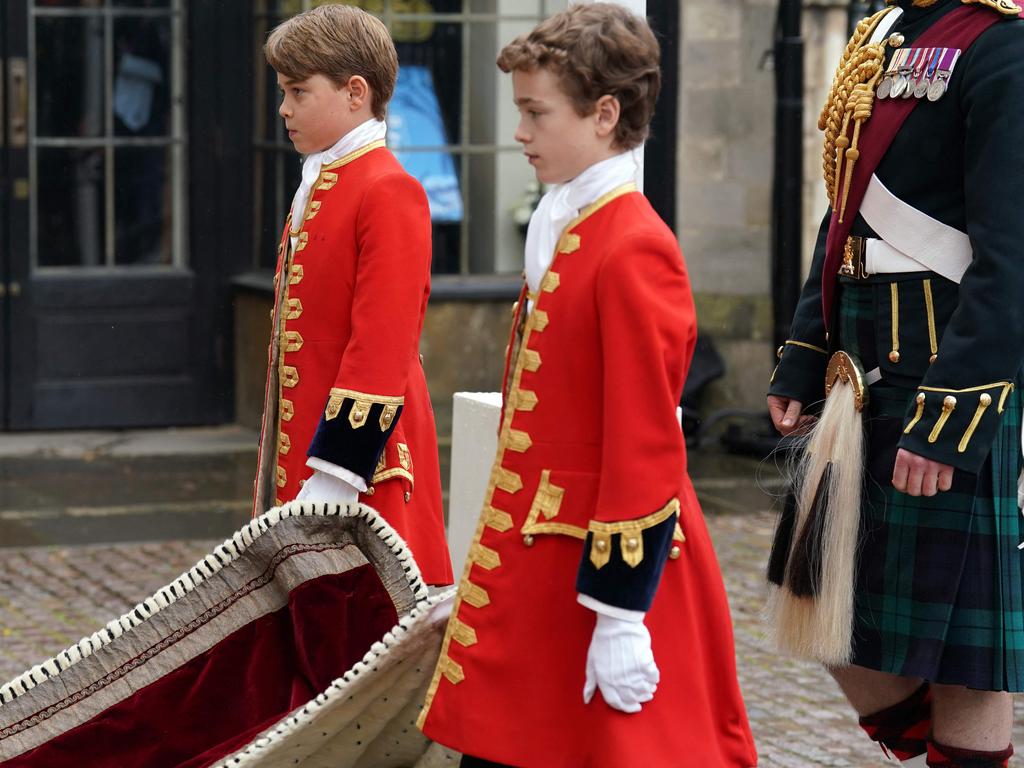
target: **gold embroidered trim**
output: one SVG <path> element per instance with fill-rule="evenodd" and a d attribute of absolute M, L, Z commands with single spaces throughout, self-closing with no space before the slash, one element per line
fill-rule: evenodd
<path fill-rule="evenodd" d="M 397 407 L 393 405 L 386 405 L 383 409 L 379 421 L 380 428 L 382 432 L 386 431 L 390 428 L 397 413 Z"/>
<path fill-rule="evenodd" d="M 514 429 L 510 431 L 507 446 L 509 449 L 520 453 L 526 452 L 532 445 L 532 440 L 527 432 Z"/>
<path fill-rule="evenodd" d="M 542 292 L 552 293 L 557 290 L 560 284 L 560 277 L 559 273 L 548 271 L 545 275 L 541 282 L 540 288 Z"/>
<path fill-rule="evenodd" d="M 289 388 L 294 388 L 299 382 L 299 376 L 296 366 L 282 366 L 282 386 Z"/>
<path fill-rule="evenodd" d="M 606 533 L 611 534 L 640 532 L 657 525 L 666 520 L 672 515 L 679 513 L 680 503 L 678 499 L 672 499 L 662 509 L 641 518 L 612 522 L 590 521 L 588 530 L 595 533 Z"/>
<path fill-rule="evenodd" d="M 299 264 L 292 264 L 290 270 L 289 285 L 297 285 L 302 281 L 304 274 L 303 265 Z"/>
<path fill-rule="evenodd" d="M 943 388 L 924 386 L 919 386 L 918 389 L 922 391 L 957 394 L 980 391 L 994 388 L 1000 386 L 1013 390 L 1014 384 L 1008 381 L 999 381 L 993 383 L 966 388 L 961 389 Z"/>
<path fill-rule="evenodd" d="M 290 437 L 286 433 L 282 432 L 279 435 L 279 446 L 278 450 L 281 455 L 286 455 L 289 453 L 291 446 Z"/>
<path fill-rule="evenodd" d="M 537 490 L 530 508 L 527 519 L 524 525 L 523 532 L 528 532 L 527 528 L 537 521 L 539 515 L 543 514 L 545 520 L 550 520 L 557 516 L 565 494 L 565 489 L 553 484 L 550 480 L 551 471 L 546 469 L 542 471 Z"/>
<path fill-rule="evenodd" d="M 482 544 L 474 550 L 473 557 L 473 562 L 479 565 L 486 570 L 492 570 L 500 566 L 501 560 L 498 552 Z"/>
<path fill-rule="evenodd" d="M 287 473 L 284 467 L 278 466 L 276 470 L 276 483 L 278 487 L 284 487 L 287 483 Z"/>
<path fill-rule="evenodd" d="M 522 353 L 522 366 L 526 371 L 535 372 L 541 367 L 541 356 L 536 350 L 524 349 Z"/>
<path fill-rule="evenodd" d="M 620 535 L 620 547 L 622 559 L 631 567 L 636 567 L 643 560 L 643 538 L 641 534 L 629 535 Z"/>
<path fill-rule="evenodd" d="M 375 472 L 371 479 L 371 484 L 378 484 L 395 477 L 402 477 L 408 480 L 411 485 L 414 485 L 414 474 L 408 470 L 398 467 L 394 467 Z"/>
<path fill-rule="evenodd" d="M 536 522 L 527 528 L 525 524 L 521 530 L 524 536 L 524 540 L 535 534 L 544 534 L 563 535 L 582 540 L 586 540 L 587 532 L 585 528 L 565 523 L 553 522 Z"/>
<path fill-rule="evenodd" d="M 529 320 L 532 324 L 532 329 L 541 333 L 548 325 L 549 319 L 547 312 L 538 309 L 534 309 L 530 316 Z"/>
<path fill-rule="evenodd" d="M 411 454 L 408 447 L 405 443 L 397 443 L 397 449 L 399 460 L 401 467 L 407 470 L 412 470 L 412 465 Z"/>
<path fill-rule="evenodd" d="M 679 541 L 685 543 L 686 539 L 685 535 L 682 530 L 681 525 L 677 519 L 674 530 L 673 535 L 673 541 Z"/>
<path fill-rule="evenodd" d="M 496 478 L 495 487 L 511 494 L 518 492 L 523 486 L 522 480 L 519 474 L 500 466 L 496 473 Z"/>
<path fill-rule="evenodd" d="M 464 672 L 462 666 L 446 655 L 439 660 L 438 667 L 449 682 L 456 685 L 460 683 L 464 680 Z"/>
<path fill-rule="evenodd" d="M 370 406 L 370 402 L 356 400 L 353 404 L 349 412 L 348 420 L 352 429 L 358 429 L 365 425 L 369 415 Z"/>
<path fill-rule="evenodd" d="M 597 534 L 595 533 L 592 540 L 589 558 L 594 567 L 599 570 L 609 562 L 611 550 L 611 536 L 607 534 Z"/>
<path fill-rule="evenodd" d="M 280 402 L 280 416 L 283 421 L 290 421 L 294 415 L 294 406 L 292 401 L 283 398 Z"/>
<path fill-rule="evenodd" d="M 957 403 L 956 397 L 947 394 L 943 401 L 942 411 L 932 430 L 927 439 L 930 444 L 936 442 L 943 428 L 953 411 Z"/>
<path fill-rule="evenodd" d="M 312 220 L 318 213 L 322 204 L 322 201 L 314 200 L 310 200 L 304 219 L 306 221 Z"/>
<path fill-rule="evenodd" d="M 361 392 L 355 390 L 339 388 L 332 388 L 329 393 L 333 396 L 339 396 L 356 400 L 365 400 L 370 401 L 375 404 L 394 405 L 399 406 L 404 405 L 404 396 L 388 396 L 372 394 Z"/>
<path fill-rule="evenodd" d="M 934 306 L 930 279 L 924 279 L 923 286 L 926 308 L 928 331 L 929 337 L 930 355 L 934 357 L 937 353 L 937 337 L 934 314 Z"/>
<path fill-rule="evenodd" d="M 1013 383 L 1008 383 L 1008 385 L 1004 387 L 1003 391 L 1000 397 L 999 403 L 997 409 L 997 413 L 1002 413 L 1004 409 L 1005 402 L 1010 392 L 1014 390 L 1015 386 Z"/>
<path fill-rule="evenodd" d="M 326 191 L 331 189 L 336 185 L 338 178 L 338 174 L 322 170 L 314 189 Z"/>
<path fill-rule="evenodd" d="M 923 415 L 925 405 L 926 397 L 924 393 L 919 393 L 916 397 L 916 401 L 917 405 L 915 414 L 904 430 L 904 434 L 910 434 L 911 431 L 921 419 Z"/>
<path fill-rule="evenodd" d="M 578 250 L 581 245 L 581 239 L 578 234 L 570 232 L 565 232 L 561 237 L 557 246 L 557 252 L 564 254 L 570 254 Z"/>
<path fill-rule="evenodd" d="M 992 397 L 987 393 L 982 393 L 979 397 L 979 404 L 972 419 L 961 440 L 958 446 L 958 452 L 961 453 L 965 452 L 972 437 L 985 411 L 992 404 Z"/>
<path fill-rule="evenodd" d="M 892 347 L 888 357 L 891 363 L 898 363 L 900 359 L 899 346 L 899 295 L 897 282 L 890 283 L 891 299 L 891 343 Z"/>
<path fill-rule="evenodd" d="M 303 309 L 301 301 L 297 298 L 291 298 L 287 300 L 287 311 L 285 317 L 286 320 L 292 320 L 297 319 L 302 316 Z"/>
<path fill-rule="evenodd" d="M 979 4 L 996 11 L 1003 15 L 1012 17 L 1017 16 L 1021 13 L 1021 8 L 1010 0 L 960 0 L 964 4 Z"/>
<path fill-rule="evenodd" d="M 304 250 L 308 243 L 309 237 L 309 233 L 304 231 L 299 233 L 297 243 L 295 247 L 295 251 L 296 253 Z"/>
<path fill-rule="evenodd" d="M 510 404 L 513 409 L 525 412 L 533 411 L 537 404 L 538 400 L 536 393 L 528 390 L 517 389 L 512 392 L 510 399 Z"/>
<path fill-rule="evenodd" d="M 451 621 L 453 625 L 452 637 L 464 647 L 470 647 L 474 645 L 478 642 L 477 636 L 475 630 L 467 624 L 456 617 L 452 617 Z"/>
<path fill-rule="evenodd" d="M 504 533 L 513 527 L 513 520 L 510 514 L 504 511 L 491 507 L 487 507 L 483 513 L 484 524 L 500 533 Z"/>
<path fill-rule="evenodd" d="M 284 345 L 286 352 L 296 352 L 300 350 L 304 342 L 304 341 L 301 335 L 298 331 L 286 331 L 284 335 L 285 344 Z"/>
<path fill-rule="evenodd" d="M 826 349 L 804 342 L 793 340 L 787 340 L 784 345 L 792 345 L 812 350 L 827 355 L 828 353 Z M 781 358 L 783 350 L 781 345 L 777 351 L 777 356 Z"/>
<path fill-rule="evenodd" d="M 465 588 L 462 595 L 463 600 L 473 607 L 478 608 L 482 608 L 490 604 L 490 600 L 487 591 L 478 585 L 466 579 L 463 585 Z"/>

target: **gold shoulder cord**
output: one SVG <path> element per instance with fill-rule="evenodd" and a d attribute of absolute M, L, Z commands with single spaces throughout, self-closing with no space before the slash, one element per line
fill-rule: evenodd
<path fill-rule="evenodd" d="M 869 39 L 884 16 L 893 9 L 887 8 L 859 22 L 842 56 L 832 84 L 828 99 L 819 118 L 818 128 L 825 133 L 823 157 L 823 169 L 826 191 L 833 209 L 839 212 L 840 222 L 843 218 L 854 167 L 859 156 L 858 143 L 861 126 L 871 115 L 876 84 L 883 72 L 886 41 L 870 44 Z M 852 140 L 848 135 L 850 119 L 854 122 Z M 845 177 L 842 173 L 845 159 Z"/>

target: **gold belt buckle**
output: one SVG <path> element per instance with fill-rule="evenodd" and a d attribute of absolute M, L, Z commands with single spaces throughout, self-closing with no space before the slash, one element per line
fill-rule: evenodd
<path fill-rule="evenodd" d="M 866 279 L 868 275 L 865 270 L 865 263 L 866 239 L 859 236 L 849 236 L 844 246 L 843 261 L 837 274 L 855 279 Z"/>

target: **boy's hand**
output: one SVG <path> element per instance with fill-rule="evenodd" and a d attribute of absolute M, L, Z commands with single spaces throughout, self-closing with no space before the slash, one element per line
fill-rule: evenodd
<path fill-rule="evenodd" d="M 660 676 L 652 652 L 650 634 L 643 622 L 616 618 L 598 612 L 596 623 L 587 655 L 583 696 L 584 704 L 588 705 L 599 688 L 605 701 L 612 708 L 627 713 L 638 713 L 644 704 L 653 698 Z"/>
<path fill-rule="evenodd" d="M 774 395 L 767 395 L 767 401 L 768 409 L 773 425 L 780 434 L 785 436 L 799 429 L 803 429 L 815 421 L 815 417 L 807 415 L 801 415 L 803 406 L 800 401 L 785 397 Z"/>
<path fill-rule="evenodd" d="M 893 488 L 911 496 L 934 496 L 941 491 L 947 491 L 951 488 L 954 470 L 952 466 L 928 459 L 903 449 L 898 449 L 892 479 Z"/>

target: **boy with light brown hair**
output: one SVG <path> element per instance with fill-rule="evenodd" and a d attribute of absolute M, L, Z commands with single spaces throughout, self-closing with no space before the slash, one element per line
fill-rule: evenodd
<path fill-rule="evenodd" d="M 540 181 L 552 185 L 529 222 L 525 277 L 510 338 L 499 445 L 481 515 L 420 721 L 428 737 L 464 753 L 463 766 L 615 766 L 746 768 L 757 761 L 736 677 L 731 623 L 720 573 L 686 468 L 685 444 L 675 413 L 696 339 L 696 322 L 686 269 L 676 241 L 635 185 L 638 164 L 631 151 L 646 139 L 660 84 L 658 43 L 645 21 L 618 5 L 598 3 L 570 7 L 503 48 L 497 66 L 511 75 L 520 118 L 516 136 Z"/>
<path fill-rule="evenodd" d="M 397 79 L 398 57 L 385 25 L 355 6 L 324 5 L 293 17 L 272 31 L 264 48 L 267 61 L 275 70 L 283 96 L 279 111 L 295 149 L 304 155 L 302 174 L 281 239 L 275 282 L 276 295 L 254 514 L 291 500 L 362 502 L 374 507 L 408 543 L 427 583 L 446 584 L 453 580 L 444 533 L 435 424 L 418 349 L 430 284 L 431 228 L 427 199 L 419 183 L 406 173 L 385 146 L 385 113 Z"/>

